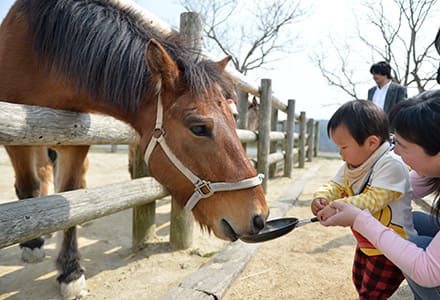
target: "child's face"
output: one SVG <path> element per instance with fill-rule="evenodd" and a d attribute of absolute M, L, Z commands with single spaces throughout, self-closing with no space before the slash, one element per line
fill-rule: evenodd
<path fill-rule="evenodd" d="M 367 138 L 363 145 L 359 145 L 350 133 L 348 129 L 345 125 L 340 125 L 331 132 L 331 136 L 333 141 L 339 148 L 339 152 L 343 160 L 352 167 L 358 167 L 368 159 L 373 152 L 377 149 L 378 145 L 373 145 L 369 142 L 369 138 Z"/>

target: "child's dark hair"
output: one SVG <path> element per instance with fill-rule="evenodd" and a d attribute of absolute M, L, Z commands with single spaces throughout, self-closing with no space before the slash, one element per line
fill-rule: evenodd
<path fill-rule="evenodd" d="M 363 100 L 354 100 L 345 103 L 335 112 L 329 121 L 327 127 L 327 135 L 331 138 L 331 132 L 339 126 L 344 125 L 359 145 L 363 145 L 366 139 L 371 135 L 378 136 L 381 140 L 381 144 L 389 140 L 389 122 L 386 113 L 379 107 L 371 101 Z"/>
<path fill-rule="evenodd" d="M 406 101 L 399 102 L 390 112 L 391 128 L 404 139 L 411 143 L 419 145 L 427 155 L 432 156 L 437 155 L 440 151 L 440 90 L 434 90 L 425 92 Z M 431 192 L 436 193 L 436 199 L 432 207 L 435 215 L 439 216 L 440 212 L 440 178 L 431 178 L 428 185 L 432 185 Z"/>
<path fill-rule="evenodd" d="M 391 79 L 391 69 L 390 65 L 386 62 L 384 61 L 380 61 L 380 62 L 373 64 L 370 68 L 370 73 L 373 74 L 378 74 L 387 76 L 387 78 Z"/>

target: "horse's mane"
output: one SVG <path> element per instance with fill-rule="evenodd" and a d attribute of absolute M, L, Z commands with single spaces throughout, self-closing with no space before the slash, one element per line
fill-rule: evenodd
<path fill-rule="evenodd" d="M 152 37 L 162 44 L 183 73 L 189 89 L 197 94 L 210 89 L 214 89 L 214 82 L 230 89 L 230 85 L 220 69 L 214 66 L 213 61 L 203 60 L 196 62 L 194 50 L 182 44 L 177 34 L 166 34 L 149 26 L 145 19 L 135 9 L 122 4 L 116 0 L 20 0 L 16 2 L 17 12 L 29 20 L 29 33 L 33 40 L 33 49 L 50 71 L 53 67 L 60 75 L 70 77 L 79 89 L 84 90 L 92 98 L 100 98 L 110 105 L 116 105 L 125 111 L 134 111 L 145 93 L 154 92 L 152 84 L 148 84 L 149 76 L 145 59 L 145 46 Z"/>

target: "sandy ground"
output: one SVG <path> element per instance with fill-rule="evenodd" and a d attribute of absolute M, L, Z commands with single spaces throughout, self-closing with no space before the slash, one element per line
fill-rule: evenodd
<path fill-rule="evenodd" d="M 82 225 L 79 230 L 80 249 L 82 256 L 82 264 L 85 268 L 89 293 L 86 299 L 157 299 L 209 260 L 211 256 L 228 244 L 201 231 L 195 226 L 194 245 L 189 249 L 175 252 L 168 246 L 169 213 L 169 199 L 158 201 L 157 230 L 155 239 L 144 249 L 136 253 L 131 253 L 131 209 Z M 264 243 L 239 277 L 231 286 L 224 298 L 228 300 L 243 299 L 356 299 L 356 293 L 351 282 L 351 266 L 354 247 L 354 240 L 349 230 L 341 228 L 325 228 L 317 224 L 310 224 L 293 231 L 284 237 Z M 46 240 L 46 260 L 37 264 L 25 264 L 20 261 L 20 252 L 18 246 L 14 245 L 0 250 L 0 299 L 59 299 L 54 265 L 56 234 Z M 294 169 L 292 178 L 277 178 L 271 180 L 267 197 L 269 202 L 278 199 L 294 180 L 306 172 L 313 165 L 319 164 L 319 170 L 314 179 L 307 184 L 303 193 L 288 215 L 303 218 L 311 217 L 309 206 L 312 191 L 333 176 L 340 164 L 341 160 L 317 158 L 313 163 L 307 163 L 305 169 Z M 122 152 L 115 153 L 91 152 L 88 185 L 92 187 L 128 180 L 127 163 L 127 154 Z M 2 147 L 0 153 L 0 173 L 2 177 L 0 184 L 0 202 L 14 198 L 12 169 Z M 409 289 L 404 282 L 393 299 L 412 299 Z"/>

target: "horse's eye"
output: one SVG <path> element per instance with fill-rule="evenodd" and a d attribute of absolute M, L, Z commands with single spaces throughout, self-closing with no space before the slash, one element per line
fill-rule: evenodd
<path fill-rule="evenodd" d="M 192 126 L 190 129 L 192 133 L 198 136 L 205 136 L 210 137 L 211 135 L 211 131 L 207 126 L 203 125 L 194 125 L 196 126 Z"/>

